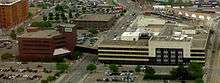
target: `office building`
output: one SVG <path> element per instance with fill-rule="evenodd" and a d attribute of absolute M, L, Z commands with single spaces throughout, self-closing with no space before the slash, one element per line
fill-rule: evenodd
<path fill-rule="evenodd" d="M 28 16 L 28 10 L 29 12 L 28 7 L 29 7 L 28 4 L 28 0 L 0 0 L 0 29 L 5 29 L 7 30 L 12 28 L 20 24 L 26 20 L 27 20 Z"/>
<path fill-rule="evenodd" d="M 204 65 L 207 52 L 206 54 L 207 47 L 207 43 L 209 39 L 209 29 L 207 28 L 198 28 L 187 26 L 178 25 L 170 23 L 160 24 L 149 24 L 146 26 L 142 24 L 140 25 L 136 25 L 136 23 L 132 24 L 135 26 L 143 26 L 138 28 L 132 28 L 135 30 L 129 30 L 125 32 L 118 38 L 116 38 L 108 40 L 104 40 L 98 47 L 98 60 L 103 63 L 111 64 L 115 63 L 116 64 L 134 64 L 155 65 L 170 65 L 187 64 L 192 62 L 203 63 Z M 143 21 L 140 18 L 139 21 Z"/>
<path fill-rule="evenodd" d="M 51 61 L 58 56 L 63 56 L 70 55 L 73 51 L 75 47 L 76 37 L 76 30 L 72 28 L 74 27 L 63 26 L 59 26 L 60 28 L 58 31 L 54 30 L 42 30 L 44 31 L 29 30 L 32 32 L 25 33 L 18 38 L 19 44 L 19 57 L 21 61 Z"/>
<path fill-rule="evenodd" d="M 101 31 L 107 30 L 114 25 L 115 19 L 116 21 L 115 15 L 107 14 L 84 14 L 82 15 L 77 18 L 73 20 L 73 23 L 75 23 L 78 30 L 79 29 L 84 29 L 95 28 Z"/>

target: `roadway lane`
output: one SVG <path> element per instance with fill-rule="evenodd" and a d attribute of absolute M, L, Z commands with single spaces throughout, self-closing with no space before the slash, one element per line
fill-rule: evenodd
<path fill-rule="evenodd" d="M 208 56 L 210 56 L 210 58 L 208 58 L 208 63 L 210 63 L 205 65 L 208 65 L 206 69 L 206 74 L 203 76 L 206 77 L 205 82 L 206 83 L 220 83 L 220 48 L 219 50 L 220 44 L 219 45 L 220 41 L 220 31 L 219 33 L 220 27 L 220 21 L 218 20 L 214 26 L 213 26 L 215 30 L 215 35 L 214 33 L 215 40 L 213 46 L 213 54 Z"/>
<path fill-rule="evenodd" d="M 60 81 L 55 83 L 77 83 L 89 72 L 86 70 L 86 66 L 91 63 L 95 63 L 96 55 L 90 54 L 85 53 L 84 55 L 85 55 L 82 59 L 78 60 L 77 61 L 77 62 L 71 65 L 69 70 L 68 73 L 66 73 L 64 77 L 62 78 L 64 79 L 58 80 Z"/>
<path fill-rule="evenodd" d="M 118 0 L 119 2 L 120 3 L 124 5 L 126 7 L 127 11 L 124 16 L 119 19 L 115 24 L 104 36 L 105 39 L 107 40 L 115 38 L 115 35 L 119 36 L 124 32 L 125 32 L 127 27 L 135 20 L 136 16 L 140 15 L 141 13 L 142 15 L 142 10 L 139 5 L 138 3 L 133 2 L 129 0 Z M 137 14 L 134 16 L 130 15 L 132 14 L 135 13 Z M 125 28 L 122 28 L 123 27 Z"/>

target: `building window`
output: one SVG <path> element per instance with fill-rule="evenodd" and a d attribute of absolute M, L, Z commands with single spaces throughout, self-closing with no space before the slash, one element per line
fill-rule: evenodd
<path fill-rule="evenodd" d="M 157 50 L 156 53 L 161 53 L 161 51 Z"/>
<path fill-rule="evenodd" d="M 178 51 L 178 54 L 182 54 L 182 51 Z"/>
<path fill-rule="evenodd" d="M 155 61 L 160 62 L 161 62 L 161 59 L 158 59 Z"/>
<path fill-rule="evenodd" d="M 171 60 L 171 63 L 175 63 L 177 61 L 175 60 Z"/>
<path fill-rule="evenodd" d="M 164 62 L 168 62 L 168 59 L 164 59 Z"/>
<path fill-rule="evenodd" d="M 167 54 L 168 54 L 168 51 L 165 51 L 162 53 Z"/>
<path fill-rule="evenodd" d="M 168 55 L 164 55 L 164 58 L 168 58 Z"/>
<path fill-rule="evenodd" d="M 162 57 L 160 56 L 162 55 L 157 55 L 158 58 Z"/>
<path fill-rule="evenodd" d="M 181 63 L 184 61 L 181 59 L 179 60 L 177 61 Z"/>
<path fill-rule="evenodd" d="M 171 51 L 171 54 L 175 54 L 175 51 Z"/>

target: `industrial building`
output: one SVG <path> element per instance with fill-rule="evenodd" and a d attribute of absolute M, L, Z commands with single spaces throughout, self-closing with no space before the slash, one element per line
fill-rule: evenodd
<path fill-rule="evenodd" d="M 28 17 L 29 6 L 28 5 L 28 0 L 0 0 L 0 29 L 5 29 L 7 30 L 16 26 L 17 25 L 18 25 L 25 21 Z"/>
<path fill-rule="evenodd" d="M 107 30 L 112 26 L 113 26 L 114 23 L 116 19 L 115 15 L 109 14 L 84 14 L 82 15 L 77 18 L 73 20 L 73 23 L 75 23 L 78 30 L 79 29 L 84 29 L 95 28 L 101 31 Z"/>
<path fill-rule="evenodd" d="M 205 63 L 206 52 L 206 48 L 207 42 L 209 38 L 209 29 L 205 28 L 198 28 L 177 24 L 173 23 L 169 23 L 161 21 L 160 22 L 162 23 L 154 24 L 152 21 L 152 24 L 144 25 L 135 25 L 145 18 L 142 19 L 140 19 L 133 23 L 133 29 L 135 30 L 130 29 L 125 32 L 119 37 L 115 39 L 109 40 L 105 40 L 99 45 L 98 50 L 98 56 L 99 56 L 98 60 L 103 63 L 107 63 L 126 64 L 135 64 L 156 65 L 170 65 L 187 64 L 191 62 Z M 157 20 L 152 18 L 154 20 L 158 22 Z"/>
<path fill-rule="evenodd" d="M 42 30 L 44 31 L 36 30 L 28 30 L 32 32 L 29 32 L 25 33 L 18 38 L 19 44 L 19 57 L 21 61 L 51 61 L 58 56 L 63 56 L 70 55 L 73 50 L 74 50 L 76 39 L 76 30 L 72 27 L 64 25 L 65 26 L 59 26 L 59 29 L 57 30 Z"/>

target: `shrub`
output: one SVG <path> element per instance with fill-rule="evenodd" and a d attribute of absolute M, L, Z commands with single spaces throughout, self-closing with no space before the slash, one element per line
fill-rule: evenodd
<path fill-rule="evenodd" d="M 92 71 L 96 69 L 96 65 L 94 64 L 91 64 L 87 65 L 86 69 L 90 71 Z"/>
<path fill-rule="evenodd" d="M 48 83 L 48 81 L 46 80 L 41 80 L 41 83 Z"/>
<path fill-rule="evenodd" d="M 4 60 L 9 59 L 15 57 L 10 53 L 5 53 L 1 55 L 1 59 Z"/>
<path fill-rule="evenodd" d="M 47 80 L 50 81 L 56 80 L 56 77 L 54 76 L 49 76 L 48 75 Z"/>
<path fill-rule="evenodd" d="M 31 27 L 41 27 L 39 28 L 46 27 L 52 27 L 52 24 L 50 22 L 46 21 L 42 21 L 40 22 L 33 22 L 31 25 Z"/>

